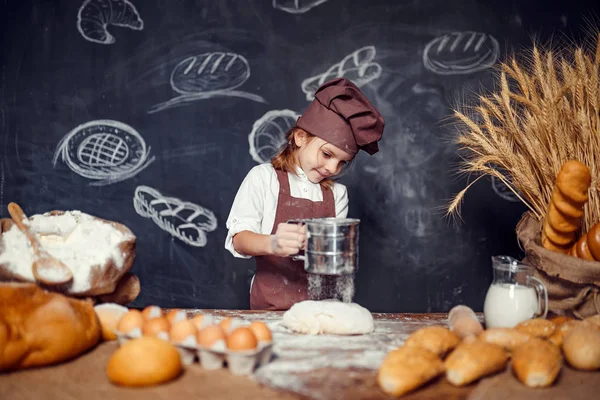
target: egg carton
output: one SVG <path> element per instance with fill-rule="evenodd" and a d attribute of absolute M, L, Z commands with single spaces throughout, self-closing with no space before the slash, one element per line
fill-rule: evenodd
<path fill-rule="evenodd" d="M 255 369 L 260 367 L 270 361 L 273 353 L 273 342 L 259 342 L 257 349 L 242 351 L 233 351 L 226 349 L 223 342 L 220 341 L 211 347 L 197 346 L 198 358 L 201 366 L 206 369 L 211 370 L 223 368 L 226 365 L 230 372 L 234 375 L 250 375 Z"/>

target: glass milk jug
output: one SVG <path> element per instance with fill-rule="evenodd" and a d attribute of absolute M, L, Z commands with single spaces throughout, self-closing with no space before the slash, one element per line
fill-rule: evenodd
<path fill-rule="evenodd" d="M 545 318 L 547 314 L 548 299 L 547 290 L 543 283 L 533 276 L 533 267 L 507 256 L 492 256 L 493 280 L 486 294 L 484 305 L 484 316 L 486 328 L 503 327 L 511 328 L 523 321 L 533 318 Z"/>

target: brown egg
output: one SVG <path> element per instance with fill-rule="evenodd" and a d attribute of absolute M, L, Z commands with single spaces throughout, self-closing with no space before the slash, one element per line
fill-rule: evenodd
<path fill-rule="evenodd" d="M 250 328 L 246 327 L 240 327 L 233 330 L 228 336 L 226 340 L 226 344 L 228 349 L 234 351 L 239 351 L 256 349 L 258 342 L 256 337 Z"/>
<path fill-rule="evenodd" d="M 263 342 L 272 342 L 272 335 L 271 331 L 265 323 L 260 321 L 252 321 L 249 327 L 256 337 L 258 341 Z"/>
<path fill-rule="evenodd" d="M 180 321 L 175 322 L 171 327 L 169 334 L 170 340 L 174 343 L 182 343 L 186 341 L 191 336 L 194 340 L 194 344 L 197 333 L 196 327 L 192 321 L 188 319 L 185 319 Z"/>
<path fill-rule="evenodd" d="M 163 317 L 157 317 L 144 321 L 142 328 L 142 334 L 145 336 L 158 337 L 162 339 L 168 339 L 168 335 L 170 328 L 168 321 Z"/>
<path fill-rule="evenodd" d="M 231 329 L 232 318 L 228 317 L 219 322 L 219 326 L 223 329 L 224 332 L 229 333 L 230 327 Z"/>
<path fill-rule="evenodd" d="M 100 323 L 102 331 L 102 338 L 107 341 L 118 339 L 115 332 L 118 323 L 122 316 L 126 314 L 128 311 L 127 307 L 114 303 L 104 303 L 94 306 L 94 310 Z"/>
<path fill-rule="evenodd" d="M 140 333 L 144 323 L 144 319 L 141 312 L 136 309 L 131 309 L 121 317 L 118 322 L 116 329 L 121 333 L 125 334 L 129 334 L 136 329 L 140 329 Z"/>
<path fill-rule="evenodd" d="M 163 316 L 163 313 L 161 308 L 155 305 L 150 305 L 143 309 L 142 314 L 145 320 L 147 320 Z"/>
<path fill-rule="evenodd" d="M 197 341 L 200 346 L 209 348 L 213 346 L 217 341 L 226 339 L 226 335 L 222 328 L 218 325 L 211 325 L 204 328 L 199 331 L 197 335 Z"/>
<path fill-rule="evenodd" d="M 187 314 L 184 310 L 178 309 L 173 309 L 168 311 L 165 315 L 165 317 L 170 324 L 172 325 L 179 321 L 187 319 Z"/>
<path fill-rule="evenodd" d="M 206 322 L 205 320 L 205 316 L 202 314 L 197 314 L 199 315 L 195 315 L 191 320 L 194 324 L 196 328 L 198 331 L 202 329 L 204 326 L 202 325 Z"/>

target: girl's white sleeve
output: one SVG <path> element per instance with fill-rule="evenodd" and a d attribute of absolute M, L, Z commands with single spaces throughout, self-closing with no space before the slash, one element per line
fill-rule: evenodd
<path fill-rule="evenodd" d="M 335 210 L 337 218 L 346 218 L 348 213 L 348 206 L 349 202 L 346 185 L 335 183 L 333 190 L 334 194 Z"/>
<path fill-rule="evenodd" d="M 225 243 L 225 247 L 234 256 L 240 258 L 250 258 L 252 257 L 237 252 L 234 248 L 232 239 L 235 234 L 245 230 L 257 233 L 261 233 L 261 226 L 263 215 L 265 194 L 267 190 L 268 182 L 268 177 L 263 168 L 256 166 L 250 170 L 240 186 L 232 205 L 227 221 L 226 225 L 228 232 Z"/>

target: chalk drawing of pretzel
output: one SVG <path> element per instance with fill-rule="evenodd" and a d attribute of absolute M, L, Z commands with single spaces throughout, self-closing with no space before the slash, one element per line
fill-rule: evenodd
<path fill-rule="evenodd" d="M 134 5 L 129 0 L 85 0 L 80 8 L 78 12 L 77 27 L 82 36 L 88 41 L 103 44 L 113 44 L 116 40 L 107 30 L 108 25 L 123 27 L 135 30 L 142 30 L 144 26 L 143 21 Z"/>
<path fill-rule="evenodd" d="M 97 186 L 107 185 L 127 179 L 136 175 L 154 161 L 154 157 L 148 158 L 150 151 L 142 137 L 134 128 L 118 121 L 110 120 L 93 120 L 78 126 L 71 131 L 58 143 L 53 160 L 53 164 L 55 168 L 59 157 L 74 172 L 83 177 L 94 180 L 90 185 Z"/>
<path fill-rule="evenodd" d="M 185 202 L 177 198 L 163 196 L 158 190 L 142 185 L 136 188 L 133 200 L 134 208 L 139 215 L 146 218 L 151 218 L 160 228 L 189 245 L 196 247 L 204 247 L 207 243 L 206 232 L 213 232 L 217 227 L 217 220 L 213 212 L 200 206 L 190 202 Z"/>
<path fill-rule="evenodd" d="M 376 54 L 376 50 L 374 46 L 366 46 L 357 50 L 345 57 L 339 62 L 333 65 L 324 73 L 305 79 L 301 84 L 302 91 L 306 94 L 306 99 L 312 102 L 316 90 L 324 83 L 335 78 L 344 77 L 350 80 L 356 85 L 360 87 L 380 77 L 382 72 L 382 67 L 377 63 L 373 61 Z"/>
<path fill-rule="evenodd" d="M 265 99 L 258 95 L 235 89 L 245 83 L 251 74 L 249 63 L 246 58 L 239 54 L 220 52 L 212 52 L 186 58 L 176 65 L 171 74 L 170 83 L 173 90 L 180 95 L 166 101 L 152 106 L 148 112 L 150 114 L 165 110 L 174 107 L 181 106 L 194 101 L 220 96 L 240 97 L 257 102 L 266 103 Z"/>

